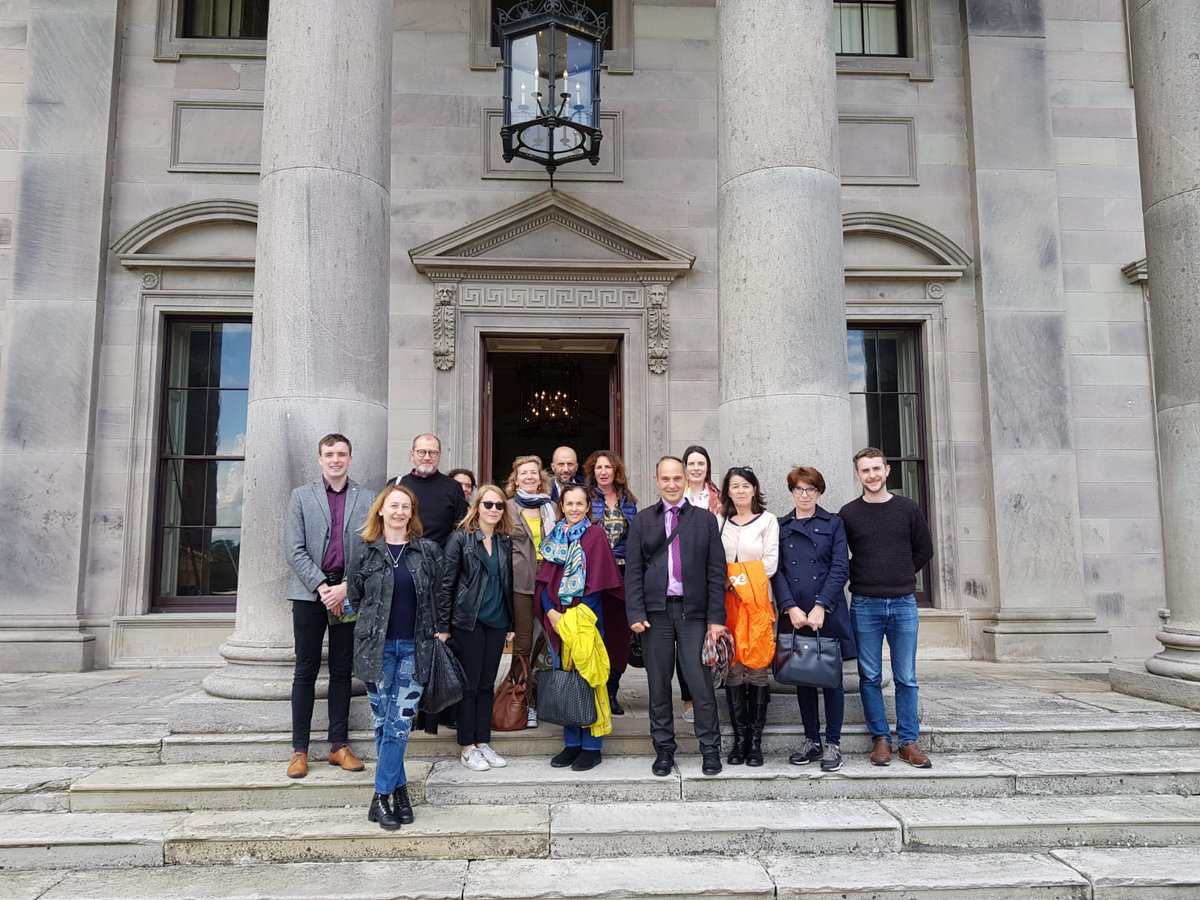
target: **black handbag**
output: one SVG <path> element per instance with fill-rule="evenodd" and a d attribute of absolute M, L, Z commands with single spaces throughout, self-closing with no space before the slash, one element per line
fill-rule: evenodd
<path fill-rule="evenodd" d="M 641 634 L 633 632 L 630 637 L 630 641 L 628 661 L 628 666 L 643 669 L 645 668 L 645 662 L 642 644 Z"/>
<path fill-rule="evenodd" d="M 818 630 L 815 637 L 793 632 L 781 632 L 777 635 L 773 677 L 779 682 L 788 685 L 830 689 L 841 687 L 843 679 L 841 641 L 837 638 L 822 638 Z"/>
<path fill-rule="evenodd" d="M 457 703 L 462 699 L 465 689 L 465 674 L 458 660 L 443 641 L 434 639 L 430 674 L 421 697 L 419 708 L 428 713 L 435 714 Z"/>
<path fill-rule="evenodd" d="M 552 669 L 538 672 L 536 678 L 537 709 L 539 720 L 568 727 L 586 727 L 595 722 L 597 718 L 594 688 L 575 670 Z"/>

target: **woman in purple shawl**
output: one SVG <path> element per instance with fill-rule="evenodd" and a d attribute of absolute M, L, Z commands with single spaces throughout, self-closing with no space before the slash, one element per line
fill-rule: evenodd
<path fill-rule="evenodd" d="M 562 518 L 542 541 L 541 552 L 544 560 L 537 574 L 535 590 L 535 608 L 555 660 L 559 662 L 560 644 L 556 626 L 560 616 L 575 605 L 585 605 L 597 616 L 597 627 L 601 634 L 613 668 L 624 668 L 627 661 L 630 637 L 624 606 L 623 578 L 603 528 L 590 520 L 591 501 L 584 485 L 568 485 L 559 496 Z M 601 762 L 602 738 L 592 735 L 590 729 L 564 727 L 564 749 L 550 761 L 553 767 L 570 767 L 576 771 L 586 771 Z"/>

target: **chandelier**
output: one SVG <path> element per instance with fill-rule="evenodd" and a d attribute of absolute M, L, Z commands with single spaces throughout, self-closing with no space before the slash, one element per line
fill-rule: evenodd
<path fill-rule="evenodd" d="M 522 422 L 524 431 L 552 431 L 556 433 L 574 433 L 579 427 L 582 368 L 568 356 L 559 354 L 539 354 L 523 362 L 517 369 L 518 378 L 522 385 Z"/>

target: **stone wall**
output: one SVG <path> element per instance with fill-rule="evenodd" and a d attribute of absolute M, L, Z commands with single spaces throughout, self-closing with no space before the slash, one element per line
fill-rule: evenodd
<path fill-rule="evenodd" d="M 17 207 L 17 181 L 20 139 L 25 112 L 26 47 L 29 0 L 8 0 L 0 4 L 0 363 L 5 350 L 4 311 L 11 293 L 13 232 Z"/>

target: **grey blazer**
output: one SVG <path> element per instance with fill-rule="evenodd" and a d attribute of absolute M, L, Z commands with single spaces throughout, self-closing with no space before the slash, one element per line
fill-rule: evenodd
<path fill-rule="evenodd" d="M 320 565 L 329 543 L 331 526 L 331 518 L 323 478 L 317 479 L 292 490 L 288 506 L 284 540 L 286 557 L 291 569 L 285 599 L 320 601 L 315 589 L 323 582 L 325 577 Z M 348 480 L 344 517 L 343 544 L 348 556 L 351 543 L 365 522 L 372 498 L 353 480 Z"/>

